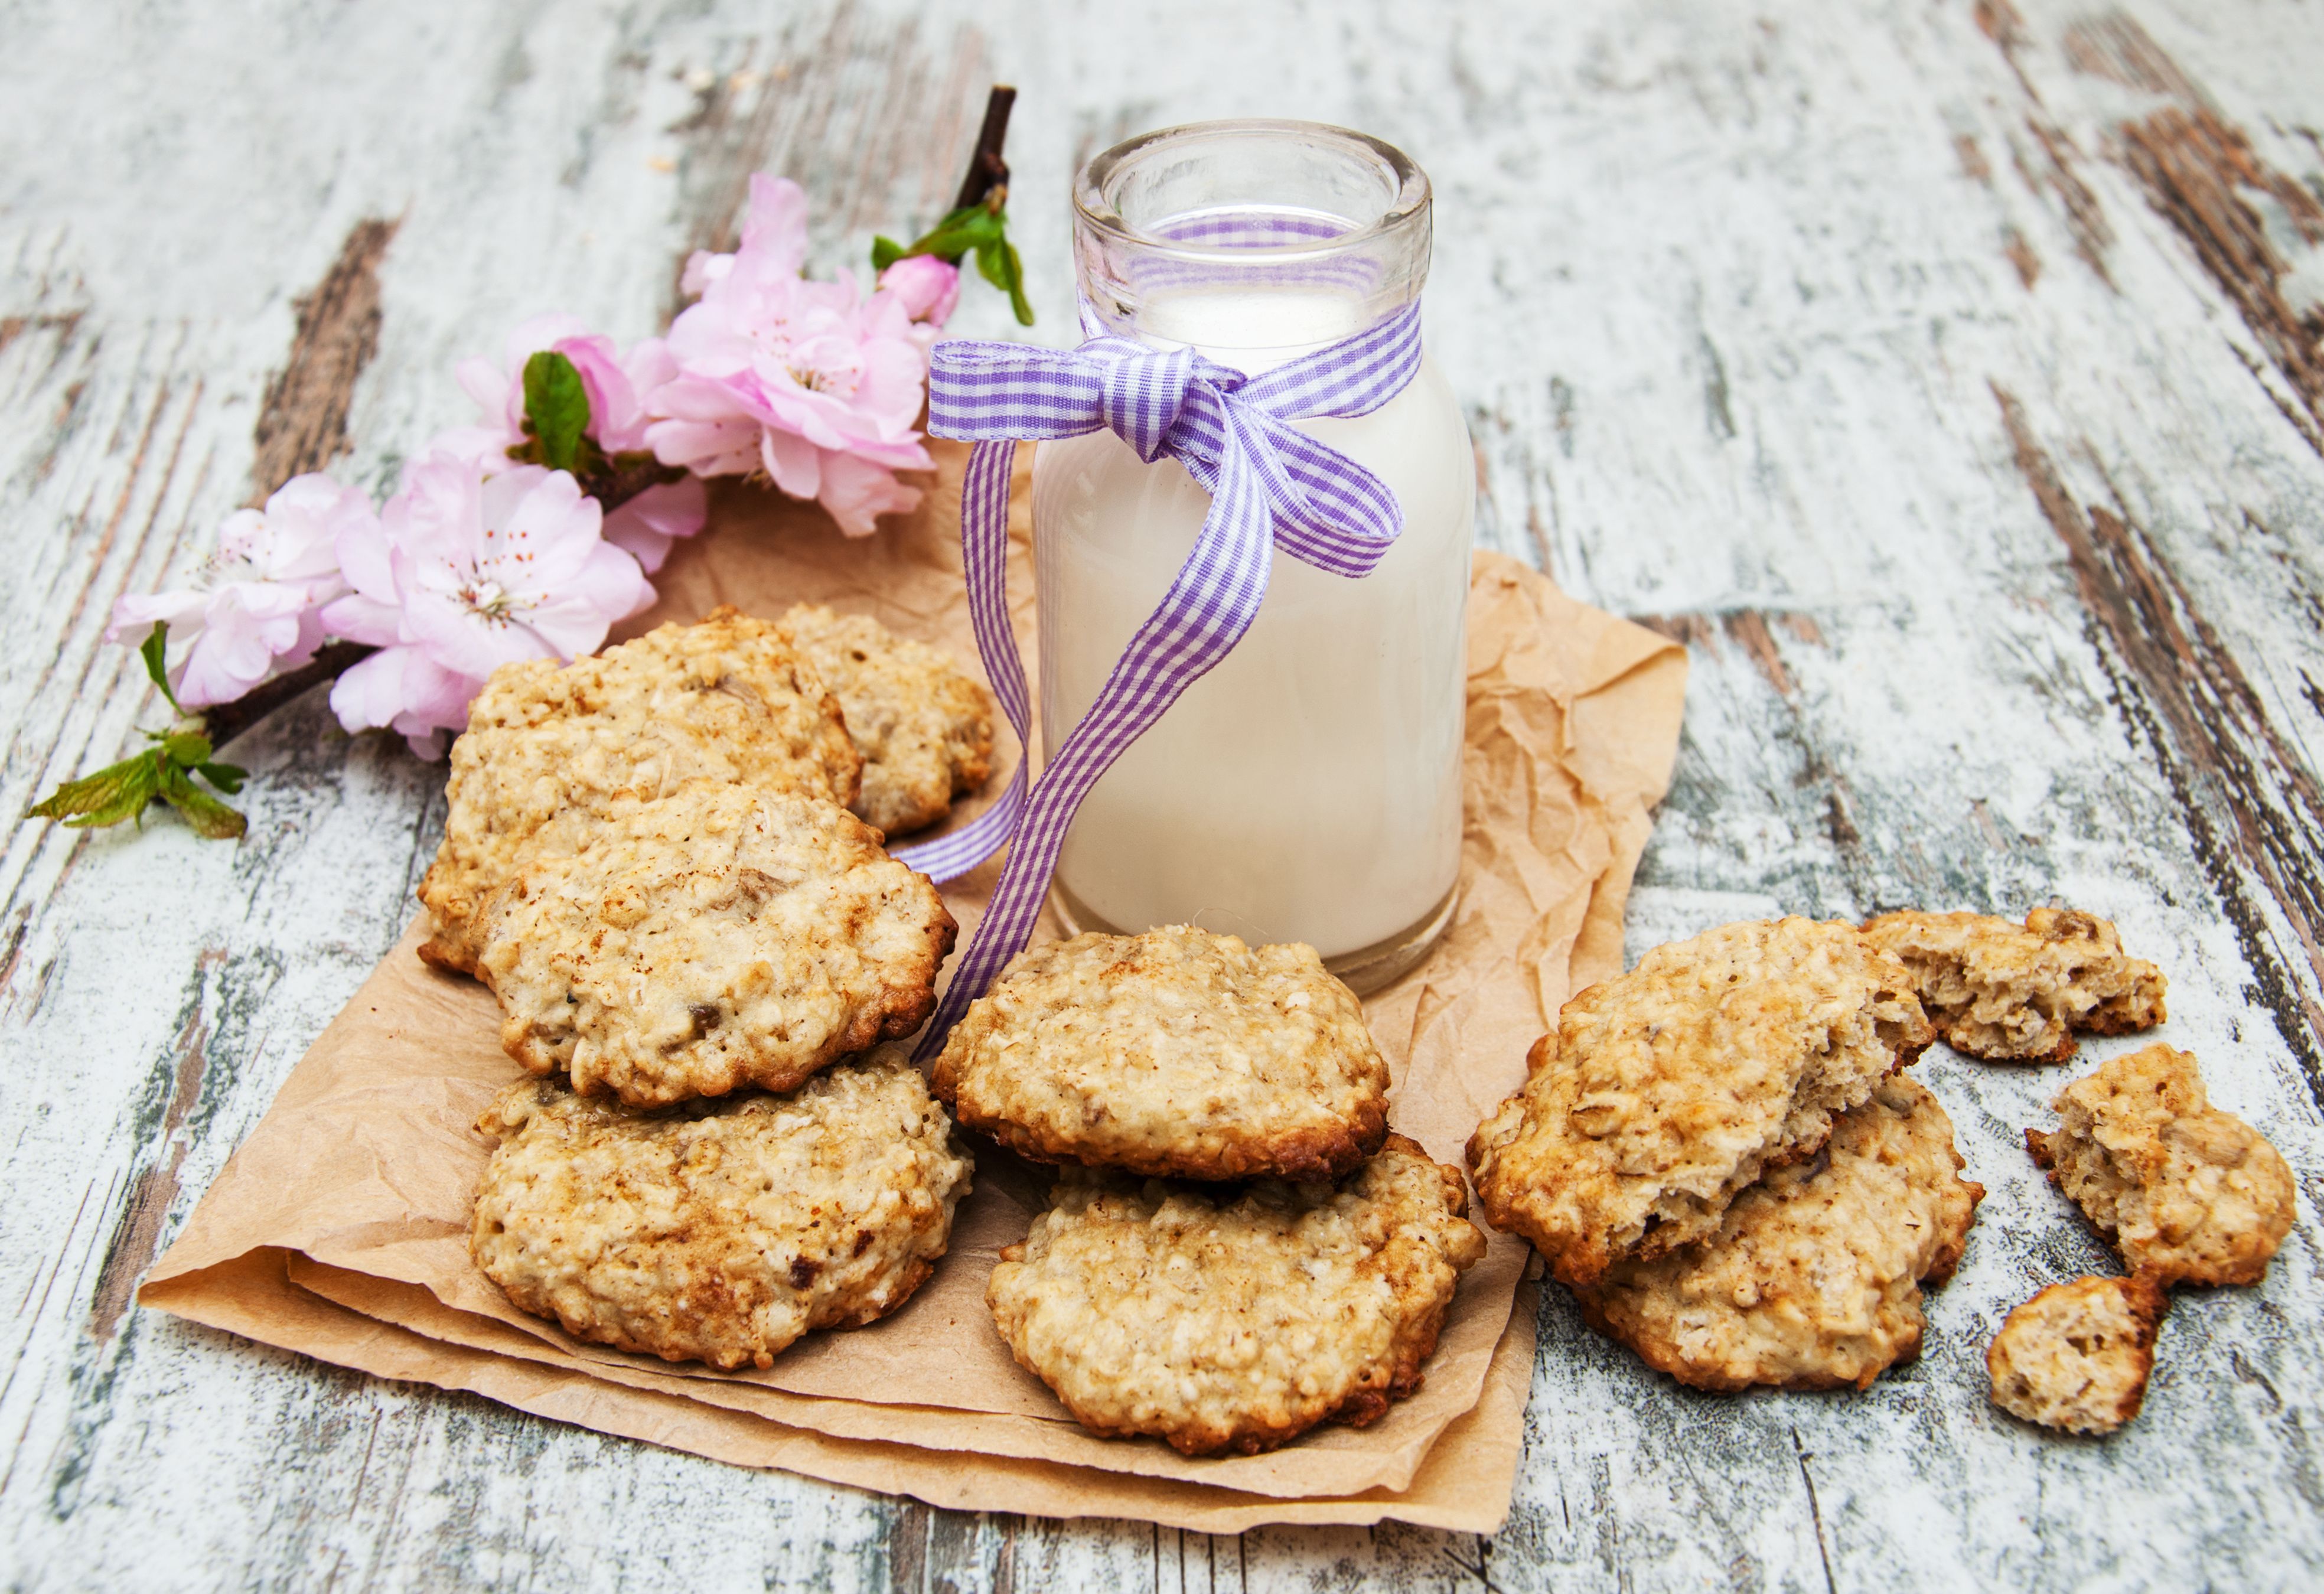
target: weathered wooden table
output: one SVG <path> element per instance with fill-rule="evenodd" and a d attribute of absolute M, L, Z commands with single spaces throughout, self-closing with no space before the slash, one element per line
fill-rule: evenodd
<path fill-rule="evenodd" d="M 1633 900 L 1630 948 L 1777 909 L 1847 917 L 1904 903 L 2019 910 L 2055 895 L 2108 915 L 2172 976 L 2170 1039 L 2200 1054 L 2218 1099 L 2272 1135 L 2301 1178 L 2303 1219 L 2264 1288 L 2181 1297 L 2143 1418 L 2107 1443 L 2042 1437 L 1986 1405 L 1981 1350 L 2010 1304 L 2106 1259 L 2016 1144 L 2063 1074 L 1928 1060 L 1988 1202 L 1960 1277 L 1934 1299 L 1927 1355 L 1862 1396 L 1693 1396 L 1590 1336 L 1561 1295 L 1547 1303 L 1514 1515 L 1490 1542 L 1413 1530 L 1254 1532 L 1233 1541 L 1135 1525 L 962 1516 L 675 1454 L 316 1365 L 134 1309 L 133 1288 L 309 1041 L 397 935 L 442 817 L 441 773 L 380 738 L 346 739 L 313 698 L 245 739 L 253 834 L 238 848 L 200 842 L 172 819 L 96 835 L 26 825 L 0 851 L 0 1294 L 14 1303 L 0 1390 L 0 1568 L 9 1587 L 2291 1587 L 2324 1579 L 2324 1292 L 2313 1226 L 2324 1197 L 2324 12 L 2287 0 L 1895 0 L 1892 5 L 1050 3 L 484 7 L 418 0 L 391 7 L 49 5 L 13 12 L 0 69 L 0 460 L 2 807 L 122 753 L 157 711 L 130 657 L 98 640 L 111 601 L 188 567 L 225 511 L 321 461 L 381 488 L 429 431 L 467 419 L 448 367 L 533 310 L 566 307 L 627 339 L 668 315 L 683 253 L 722 237 L 754 168 L 807 184 L 825 272 L 942 210 L 988 81 L 1017 82 L 1015 214 L 1047 338 L 1071 326 L 1064 190 L 1081 157 L 1139 128 L 1220 114 L 1309 115 L 1379 133 L 1428 167 L 1439 192 L 1429 338 L 1471 410 L 1484 540 L 1687 642 L 1695 669 L 1678 777 Z M 955 330 L 1000 333 L 997 299 L 973 291 Z"/>

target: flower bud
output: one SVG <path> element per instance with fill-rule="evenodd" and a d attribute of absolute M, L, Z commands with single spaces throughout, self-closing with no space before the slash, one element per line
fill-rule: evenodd
<path fill-rule="evenodd" d="M 935 255 L 908 255 L 890 264 L 879 279 L 879 288 L 896 293 L 913 320 L 941 327 L 955 307 L 960 292 L 958 267 Z"/>

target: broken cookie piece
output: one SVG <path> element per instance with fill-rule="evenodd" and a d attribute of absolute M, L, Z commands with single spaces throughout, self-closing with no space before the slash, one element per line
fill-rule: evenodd
<path fill-rule="evenodd" d="M 1880 916 L 1865 924 L 1864 934 L 1911 969 L 1921 1000 L 1945 1042 L 1958 1051 L 1987 1061 L 2059 1063 L 2073 1055 L 2076 1032 L 2112 1035 L 2144 1030 L 2164 1021 L 2166 981 L 2155 964 L 2125 955 L 2113 924 L 2079 911 L 2044 908 L 2031 911 L 2023 924 L 1976 913 L 1906 911 Z"/>
<path fill-rule="evenodd" d="M 2194 1056 L 2158 1043 L 2120 1056 L 2062 1090 L 2052 1104 L 2061 1121 L 2055 1132 L 2025 1131 L 2030 1154 L 2121 1254 L 2128 1269 L 2152 1277 L 2157 1285 L 2257 1285 L 2295 1217 L 2294 1184 L 2288 1166 L 2272 1144 L 2240 1119 L 2210 1106 Z"/>
<path fill-rule="evenodd" d="M 1812 1157 L 1823 1146 L 1838 1115 L 1868 1101 L 1879 1080 L 1913 1061 L 1933 1037 L 1905 968 L 1848 925 L 1793 918 L 1732 925 L 1650 951 L 1631 972 L 1591 987 L 1569 1001 L 1528 1058 L 1529 1080 L 1477 1129 L 1467 1152 L 1484 1212 L 1495 1226 L 1526 1234 L 1554 1276 L 1572 1286 L 1593 1285 L 1622 1258 L 1646 1260 L 1716 1232 L 1730 1202 L 1770 1168 Z"/>
<path fill-rule="evenodd" d="M 1775 1169 L 1734 1199 L 1713 1235 L 1650 1262 L 1618 1262 L 1601 1283 L 1575 1291 L 1588 1322 L 1683 1384 L 1729 1392 L 1757 1384 L 1799 1388 L 1868 1386 L 1884 1369 L 1919 1354 L 1924 1326 L 1922 1285 L 1943 1283 L 1958 1265 L 1983 1188 L 1963 1178 L 1950 1119 L 1928 1090 L 1898 1075 L 1880 1082 L 1871 1100 L 1842 1115 L 1817 1159 Z"/>
<path fill-rule="evenodd" d="M 2138 1414 L 2153 1362 L 2153 1346 L 2169 1302 L 2162 1288 L 2143 1276 L 2127 1278 L 2089 1276 L 2046 1287 L 2011 1313 L 1986 1354 L 1994 1404 L 2023 1420 L 2086 1435 L 2111 1433 Z"/>

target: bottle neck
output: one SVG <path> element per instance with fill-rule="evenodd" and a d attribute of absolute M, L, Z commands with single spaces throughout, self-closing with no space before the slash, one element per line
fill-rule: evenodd
<path fill-rule="evenodd" d="M 1158 349 L 1191 348 L 1213 362 L 1255 375 L 1359 335 L 1393 310 L 1350 295 L 1309 287 L 1263 282 L 1240 285 L 1225 282 L 1182 291 L 1166 291 L 1143 299 L 1123 325 L 1110 326 L 1107 330 Z"/>

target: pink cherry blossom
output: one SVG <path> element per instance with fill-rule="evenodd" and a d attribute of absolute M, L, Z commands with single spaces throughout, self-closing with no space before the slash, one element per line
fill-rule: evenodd
<path fill-rule="evenodd" d="M 459 382 L 484 413 L 484 423 L 441 433 L 429 447 L 471 462 L 487 475 L 513 468 L 507 451 L 525 442 L 523 372 L 530 355 L 546 349 L 563 354 L 574 364 L 590 400 L 590 435 L 608 455 L 646 451 L 646 396 L 677 374 L 677 366 L 662 339 L 645 339 L 617 358 L 611 339 L 586 333 L 577 317 L 546 315 L 526 321 L 509 336 L 500 366 L 478 356 L 462 361 L 455 371 Z M 706 501 L 698 482 L 688 480 L 653 486 L 605 513 L 604 539 L 631 553 L 648 574 L 659 569 L 673 539 L 695 536 L 706 521 Z"/>
<path fill-rule="evenodd" d="M 869 535 L 878 515 L 913 509 L 919 492 L 895 481 L 893 471 L 933 468 L 916 428 L 927 372 L 925 337 L 902 294 L 882 289 L 865 299 L 853 276 L 821 283 L 799 275 L 807 247 L 805 195 L 796 183 L 759 174 L 752 179 L 751 204 L 740 246 L 732 255 L 698 253 L 689 261 L 681 285 L 702 297 L 673 322 L 667 343 L 678 373 L 648 395 L 654 419 L 645 433 L 659 460 L 705 475 L 762 472 L 788 494 L 819 500 L 848 535 Z"/>
<path fill-rule="evenodd" d="M 505 467 L 508 448 L 525 443 L 523 373 L 530 355 L 545 350 L 563 354 L 576 367 L 589 398 L 591 417 L 588 433 L 608 455 L 646 450 L 647 394 L 677 373 L 676 365 L 661 339 L 645 339 L 622 355 L 609 337 L 587 333 L 577 317 L 550 313 L 527 320 L 508 335 L 500 364 L 475 355 L 460 362 L 454 372 L 461 386 L 482 412 L 482 424 L 442 433 L 430 446 L 500 469 Z"/>
<path fill-rule="evenodd" d="M 933 255 L 910 255 L 894 262 L 879 276 L 879 288 L 897 293 L 913 320 L 940 329 L 956 307 L 960 292 L 960 267 Z"/>
<path fill-rule="evenodd" d="M 133 646 L 142 642 L 156 621 L 168 622 L 167 672 L 180 704 L 189 709 L 236 699 L 280 668 L 293 668 L 309 660 L 325 634 L 319 606 L 346 591 L 335 549 L 337 539 L 376 530 L 375 515 L 366 496 L 318 473 L 294 477 L 270 497 L 263 510 L 242 510 L 227 517 L 219 528 L 217 549 L 198 586 L 122 597 L 115 603 L 106 638 Z"/>
<path fill-rule="evenodd" d="M 407 467 L 402 489 L 382 511 L 376 534 L 341 538 L 337 555 L 353 592 L 327 605 L 321 619 L 331 633 L 382 650 L 342 675 L 332 693 L 332 706 L 349 731 L 385 725 L 403 734 L 420 756 L 439 756 L 446 733 L 465 727 L 467 703 L 499 665 L 540 656 L 569 659 L 601 646 L 612 622 L 649 605 L 654 595 L 634 557 L 602 540 L 600 507 L 566 473 L 523 465 L 493 473 L 453 453 L 435 450 Z"/>

